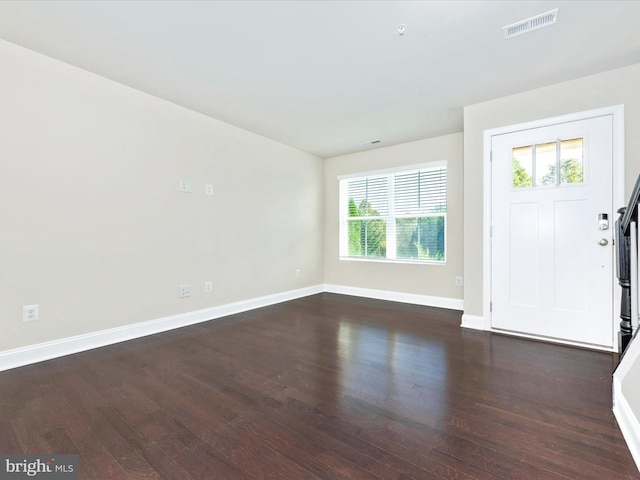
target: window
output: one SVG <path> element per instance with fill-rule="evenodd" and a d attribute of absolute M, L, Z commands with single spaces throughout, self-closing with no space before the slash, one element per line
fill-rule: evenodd
<path fill-rule="evenodd" d="M 368 173 L 339 177 L 340 191 L 340 258 L 347 259 L 385 260 L 400 262 L 419 262 L 424 263 L 445 262 L 446 202 L 446 190 L 447 170 L 446 161 L 415 166 L 408 169 Z"/>
<path fill-rule="evenodd" d="M 523 146 L 514 148 L 512 154 L 512 182 L 514 188 L 522 188 L 556 186 L 584 183 L 583 141 L 582 137 L 541 144 Z"/>

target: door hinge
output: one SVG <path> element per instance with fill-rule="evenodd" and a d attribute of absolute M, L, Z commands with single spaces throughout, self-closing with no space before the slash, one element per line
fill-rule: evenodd
<path fill-rule="evenodd" d="M 490 237 L 492 237 L 493 233 L 493 227 L 491 226 L 489 227 L 490 231 Z"/>
<path fill-rule="evenodd" d="M 493 309 L 493 305 L 491 300 L 490 302 L 490 311 L 491 313 Z"/>
<path fill-rule="evenodd" d="M 493 158 L 493 153 L 491 149 L 490 154 L 490 162 L 492 162 Z"/>

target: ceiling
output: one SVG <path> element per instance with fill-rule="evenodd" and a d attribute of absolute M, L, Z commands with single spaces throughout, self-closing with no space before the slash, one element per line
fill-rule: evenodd
<path fill-rule="evenodd" d="M 0 38 L 44 54 L 226 122 L 314 154 L 323 158 L 462 131 L 464 106 L 611 69 L 640 62 L 640 1 L 133 1 L 20 1 L 0 1 Z M 502 27 L 548 11 L 559 7 L 557 24 L 503 41 Z M 404 36 L 397 33 L 398 24 L 407 24 Z"/>

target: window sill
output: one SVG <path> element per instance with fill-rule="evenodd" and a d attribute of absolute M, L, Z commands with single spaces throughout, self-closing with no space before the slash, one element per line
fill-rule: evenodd
<path fill-rule="evenodd" d="M 440 266 L 446 266 L 446 260 L 442 261 L 438 261 L 434 260 L 430 261 L 420 260 L 394 259 L 383 259 L 369 258 L 347 257 L 339 257 L 340 261 L 366 262 L 373 263 L 384 263 L 399 264 Z"/>

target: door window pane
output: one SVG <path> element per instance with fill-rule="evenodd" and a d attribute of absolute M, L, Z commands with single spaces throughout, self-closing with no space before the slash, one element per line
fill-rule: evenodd
<path fill-rule="evenodd" d="M 584 181 L 583 160 L 583 138 L 577 138 L 575 139 L 565 140 L 561 141 L 561 148 L 560 169 L 561 173 L 560 178 L 560 183 L 563 184 L 582 183 Z"/>
<path fill-rule="evenodd" d="M 536 185 L 538 186 L 557 185 L 557 175 L 556 160 L 557 156 L 556 151 L 556 142 L 540 144 L 535 146 Z"/>
<path fill-rule="evenodd" d="M 584 168 L 583 137 L 539 144 L 517 147 L 512 150 L 512 184 L 514 188 L 525 188 L 547 186 L 557 186 L 584 182 Z"/>
<path fill-rule="evenodd" d="M 514 148 L 512 154 L 512 167 L 513 187 L 520 188 L 532 187 L 532 170 L 533 146 L 525 146 L 523 147 Z"/>

